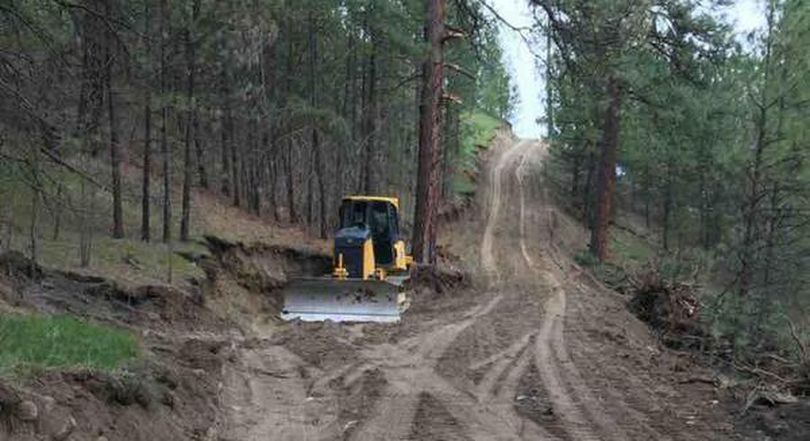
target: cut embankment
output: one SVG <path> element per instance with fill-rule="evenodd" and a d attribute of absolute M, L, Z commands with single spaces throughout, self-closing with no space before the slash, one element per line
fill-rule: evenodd
<path fill-rule="evenodd" d="M 37 439 L 95 439 L 102 435 L 112 439 L 176 440 L 205 434 L 217 417 L 216 401 L 223 363 L 230 358 L 223 338 L 208 338 L 233 327 L 205 307 L 201 294 L 189 293 L 170 286 L 153 285 L 130 287 L 102 278 L 49 269 L 34 264 L 14 252 L 0 256 L 0 304 L 4 305 L 0 321 L 0 439 L 20 440 Z"/>

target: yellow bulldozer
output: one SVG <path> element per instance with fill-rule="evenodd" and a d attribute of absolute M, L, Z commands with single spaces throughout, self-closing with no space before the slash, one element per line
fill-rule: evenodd
<path fill-rule="evenodd" d="M 284 305 L 281 316 L 286 320 L 360 322 L 397 322 L 407 303 L 402 285 L 407 279 L 413 259 L 406 251 L 405 242 L 400 238 L 399 225 L 399 200 L 394 197 L 372 196 L 348 196 L 343 198 L 339 211 L 339 227 L 334 236 L 333 249 L 333 267 L 331 273 L 320 277 L 301 278 L 290 281 L 284 290 Z"/>

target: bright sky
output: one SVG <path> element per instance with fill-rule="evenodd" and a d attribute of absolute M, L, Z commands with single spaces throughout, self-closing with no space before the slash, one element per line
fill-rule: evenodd
<path fill-rule="evenodd" d="M 520 35 L 501 24 L 499 38 L 504 54 L 504 60 L 510 73 L 512 84 L 517 90 L 518 101 L 511 122 L 515 133 L 522 138 L 537 138 L 545 135 L 545 124 L 537 124 L 536 119 L 544 117 L 544 82 L 542 65 L 538 65 L 532 52 L 544 54 L 544 41 L 533 44 L 531 51 Z M 734 25 L 742 40 L 744 35 L 763 26 L 765 22 L 763 0 L 738 0 L 718 13 Z M 490 4 L 503 18 L 516 27 L 530 27 L 533 20 L 526 0 L 489 0 Z"/>

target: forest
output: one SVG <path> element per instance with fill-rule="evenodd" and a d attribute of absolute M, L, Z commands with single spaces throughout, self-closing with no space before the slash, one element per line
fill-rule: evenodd
<path fill-rule="evenodd" d="M 549 96 L 547 125 L 555 156 L 549 171 L 559 199 L 591 229 L 591 256 L 583 255 L 583 261 L 604 260 L 613 252 L 645 256 L 627 243 L 618 243 L 610 237 L 628 231 L 641 232 L 645 242 L 651 243 L 654 266 L 664 277 L 701 286 L 705 317 L 711 321 L 713 336 L 730 344 L 737 355 L 760 355 L 779 348 L 807 363 L 806 341 L 810 303 L 810 146 L 808 135 L 810 112 L 810 59 L 806 50 L 810 42 L 810 4 L 800 0 L 762 1 L 765 27 L 747 35 L 736 35 L 726 20 L 719 19 L 723 2 L 697 5 L 693 2 L 642 2 L 650 8 L 636 8 L 634 1 L 538 1 L 533 2 L 542 13 L 538 25 L 546 30 L 552 49 L 547 62 Z"/>
<path fill-rule="evenodd" d="M 407 214 L 414 211 L 423 63 L 428 46 L 423 37 L 426 20 L 423 1 L 292 1 L 224 2 L 197 0 L 189 2 L 149 1 L 14 1 L 0 5 L 2 56 L 0 74 L 2 101 L 2 195 L 18 202 L 4 204 L 4 247 L 21 246 L 37 261 L 40 236 L 59 242 L 67 231 L 84 267 L 91 263 L 95 236 L 163 242 L 189 241 L 195 233 L 194 191 L 220 194 L 245 211 L 281 222 L 300 224 L 324 238 L 333 230 L 340 198 L 349 193 L 400 195 Z M 496 40 L 495 25 L 478 2 L 454 2 L 442 13 L 459 44 L 442 35 L 444 84 L 435 106 L 442 106 L 442 164 L 442 193 L 451 198 L 471 191 L 459 163 L 469 162 L 482 137 L 510 113 L 510 89 Z"/>
<path fill-rule="evenodd" d="M 404 224 L 418 262 L 437 263 L 437 216 L 442 206 L 472 197 L 476 154 L 511 116 L 516 100 L 498 40 L 498 30 L 518 33 L 533 49 L 535 68 L 545 80 L 545 115 L 537 115 L 552 153 L 541 173 L 551 183 L 556 201 L 590 230 L 590 241 L 578 251 L 577 262 L 603 272 L 612 265 L 629 274 L 644 266 L 666 279 L 698 287 L 714 350 L 742 358 L 765 352 L 787 354 L 809 367 L 810 275 L 810 3 L 802 0 L 763 0 L 766 27 L 746 35 L 736 34 L 721 13 L 727 1 L 655 0 L 529 0 L 534 25 L 526 28 L 512 26 L 484 0 L 264 0 L 223 2 L 211 0 L 11 0 L 0 3 L 0 240 L 3 250 L 20 250 L 34 262 L 72 261 L 82 268 L 107 258 L 111 248 L 158 249 L 172 272 L 173 252 L 205 234 L 201 201 L 217 198 L 249 215 L 280 224 L 302 226 L 310 236 L 328 238 L 337 223 L 337 207 L 343 194 L 392 194 L 402 198 Z"/>
<path fill-rule="evenodd" d="M 0 438 L 15 440 L 200 440 L 399 439 L 810 440 L 810 2 L 805 0 L 745 0 L 761 24 L 741 33 L 730 14 L 743 4 L 722 0 L 0 0 Z M 533 78 L 541 96 L 527 96 L 524 78 Z M 531 58 L 515 63 L 515 43 Z"/>

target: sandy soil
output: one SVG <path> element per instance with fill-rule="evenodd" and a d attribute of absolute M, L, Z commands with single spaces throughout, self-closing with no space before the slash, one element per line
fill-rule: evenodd
<path fill-rule="evenodd" d="M 584 232 L 553 207 L 546 195 L 539 170 L 547 150 L 544 144 L 526 140 L 507 144 L 493 153 L 481 191 L 481 214 L 465 220 L 466 226 L 448 234 L 450 239 L 478 245 L 475 267 L 482 276 L 472 289 L 433 298 L 418 297 L 400 324 L 389 326 L 290 323 L 238 347 L 238 362 L 226 365 L 221 399 L 226 413 L 213 439 L 242 440 L 399 440 L 508 440 L 531 439 L 564 440 L 696 440 L 738 439 L 723 401 L 712 386 L 688 381 L 693 376 L 708 375 L 686 357 L 661 348 L 641 323 L 627 312 L 623 299 L 598 284 L 569 260 L 568 252 L 584 244 Z"/>

